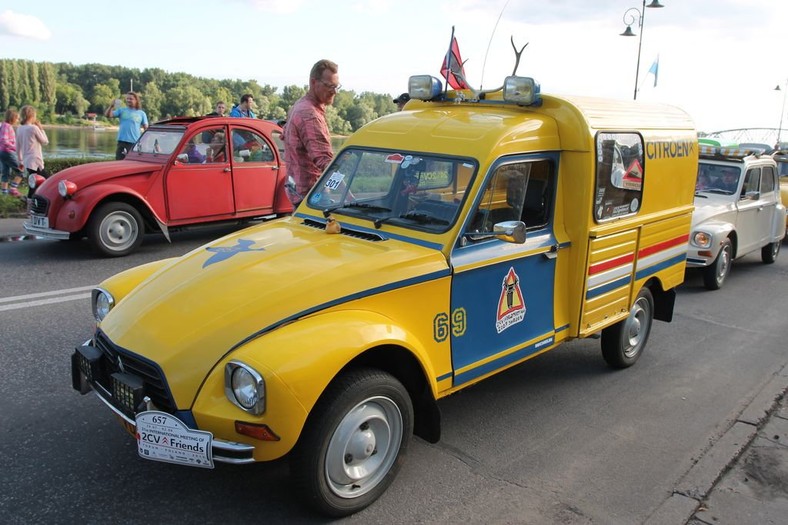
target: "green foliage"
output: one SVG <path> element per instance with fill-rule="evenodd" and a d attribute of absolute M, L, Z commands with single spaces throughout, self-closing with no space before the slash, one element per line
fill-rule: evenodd
<path fill-rule="evenodd" d="M 196 77 L 182 72 L 170 73 L 156 67 L 143 70 L 99 64 L 41 63 L 16 59 L 0 59 L 0 110 L 30 104 L 38 106 L 40 118 L 46 123 L 73 123 L 89 112 L 103 116 L 104 112 L 114 98 L 123 98 L 122 94 L 130 90 L 140 93 L 143 108 L 152 122 L 170 117 L 202 115 L 212 111 L 217 101 L 222 100 L 228 105 L 228 109 L 239 102 L 241 95 L 248 93 L 254 97 L 258 118 L 272 120 L 283 120 L 292 106 L 307 90 L 306 86 L 284 86 L 280 92 L 275 86 L 261 85 L 256 80 L 227 79 L 221 80 Z M 336 95 L 334 104 L 327 109 L 327 121 L 332 134 L 348 135 L 370 121 L 396 110 L 390 95 L 365 92 L 359 95 L 350 90 L 342 90 Z"/>
<path fill-rule="evenodd" d="M 26 212 L 26 201 L 27 200 L 0 194 L 0 218 L 18 217 L 23 216 Z M 54 174 L 65 169 L 70 167 L 88 163 L 105 161 L 107 159 L 84 157 L 77 157 L 73 158 L 48 158 L 46 161 L 46 168 L 50 174 Z M 19 190 L 22 195 L 27 195 L 28 188 L 24 179 L 20 185 Z"/>
<path fill-rule="evenodd" d="M 23 215 L 26 208 L 25 200 L 16 197 L 12 197 L 6 194 L 0 194 L 0 218 L 6 218 Z M 24 189 L 20 185 L 20 192 Z M 25 186 L 24 191 L 26 193 L 27 189 Z"/>
<path fill-rule="evenodd" d="M 70 167 L 89 163 L 107 161 L 103 158 L 83 157 L 73 157 L 69 158 L 47 158 L 46 163 L 46 169 L 50 174 L 54 174 L 65 169 Z"/>

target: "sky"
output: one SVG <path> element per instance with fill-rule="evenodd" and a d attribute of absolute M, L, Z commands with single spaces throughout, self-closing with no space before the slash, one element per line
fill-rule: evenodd
<path fill-rule="evenodd" d="M 142 69 L 154 67 L 208 78 L 254 80 L 280 89 L 288 85 L 306 86 L 311 65 L 323 57 L 338 63 L 342 89 L 396 95 L 407 90 L 408 76 L 427 73 L 440 78 L 440 67 L 454 28 L 468 80 L 474 88 L 496 88 L 513 72 L 515 59 L 511 38 L 518 49 L 527 44 L 516 73 L 537 79 L 543 93 L 632 99 L 638 70 L 638 100 L 666 103 L 680 107 L 693 118 L 698 130 L 707 132 L 743 128 L 778 128 L 783 120 L 788 82 L 788 3 L 784 0 L 659 0 L 664 8 L 642 8 L 642 0 L 309 0 L 139 0 L 129 4 L 92 0 L 0 0 L 0 57 L 78 64 L 96 63 Z M 627 13 L 636 37 L 622 37 Z M 657 83 L 649 71 L 658 58 Z M 641 35 L 640 69 L 636 68 Z"/>

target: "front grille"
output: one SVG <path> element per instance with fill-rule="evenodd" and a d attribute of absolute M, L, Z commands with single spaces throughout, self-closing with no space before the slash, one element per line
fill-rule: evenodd
<path fill-rule="evenodd" d="M 34 195 L 28 202 L 28 209 L 32 214 L 46 216 L 48 211 L 49 206 L 49 202 L 46 198 L 36 195 Z"/>
<path fill-rule="evenodd" d="M 110 395 L 118 391 L 118 382 L 113 380 L 113 374 L 119 374 L 131 376 L 139 379 L 142 383 L 144 394 L 149 397 L 158 410 L 170 413 L 175 413 L 176 407 L 160 369 L 154 364 L 113 344 L 100 330 L 95 337 L 96 348 L 101 351 L 102 357 L 94 382 L 101 386 L 106 393 Z M 133 419 L 134 414 L 125 403 L 121 403 L 121 399 L 112 399 L 113 403 L 127 415 Z"/>

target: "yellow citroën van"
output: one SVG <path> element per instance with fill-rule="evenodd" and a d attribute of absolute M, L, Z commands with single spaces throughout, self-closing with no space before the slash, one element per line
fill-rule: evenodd
<path fill-rule="evenodd" d="M 290 456 L 297 487 L 320 512 L 335 516 L 351 514 L 373 503 L 393 481 L 414 433 L 433 443 L 440 439 L 439 399 L 571 340 L 601 333 L 602 356 L 612 368 L 628 368 L 642 355 L 654 319 L 671 321 L 676 287 L 683 281 L 698 157 L 696 130 L 685 112 L 671 106 L 542 94 L 533 78 L 510 76 L 497 91 L 443 90 L 440 80 L 422 75 L 409 80 L 410 101 L 402 111 L 376 119 L 351 136 L 293 215 L 233 233 L 183 256 L 141 266 L 107 279 L 93 293 L 96 333 L 72 355 L 73 386 L 84 394 L 92 389 L 136 437 L 141 458 L 209 468 L 216 462 L 242 464 Z"/>

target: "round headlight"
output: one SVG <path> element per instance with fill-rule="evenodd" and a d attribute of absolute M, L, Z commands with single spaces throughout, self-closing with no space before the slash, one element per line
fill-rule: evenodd
<path fill-rule="evenodd" d="M 101 322 L 111 310 L 114 306 L 114 297 L 108 292 L 100 288 L 95 288 L 92 293 L 92 301 L 94 317 L 99 322 Z"/>
<path fill-rule="evenodd" d="M 33 173 L 28 176 L 28 185 L 30 189 L 34 189 L 41 185 L 44 182 L 45 178 L 41 175 L 37 173 Z"/>
<path fill-rule="evenodd" d="M 692 243 L 697 246 L 701 248 L 707 248 L 711 247 L 712 237 L 709 233 L 698 231 L 693 233 L 692 238 Z"/>
<path fill-rule="evenodd" d="M 227 397 L 235 404 L 241 408 L 255 415 L 263 414 L 265 407 L 265 384 L 260 374 L 247 365 L 236 361 L 232 361 L 226 365 L 225 373 L 226 381 L 226 389 Z"/>
<path fill-rule="evenodd" d="M 67 180 L 63 180 L 58 183 L 58 192 L 62 198 L 66 198 L 72 196 L 76 192 L 77 188 L 76 184 Z"/>

